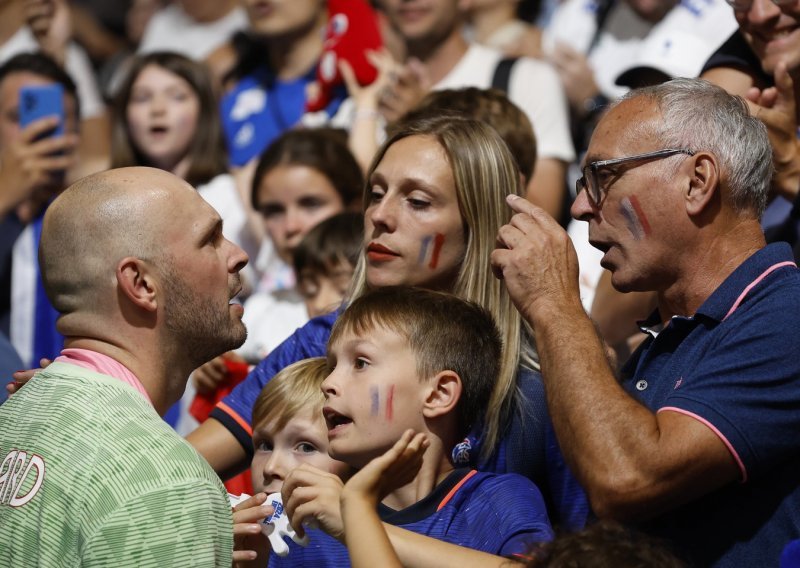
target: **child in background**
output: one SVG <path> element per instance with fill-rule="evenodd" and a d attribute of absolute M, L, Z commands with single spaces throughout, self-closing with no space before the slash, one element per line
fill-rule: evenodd
<path fill-rule="evenodd" d="M 223 231 L 226 237 L 243 248 L 253 259 L 258 255 L 259 240 L 248 226 L 247 205 L 240 197 L 233 178 L 228 172 L 224 142 L 215 95 L 209 73 L 203 65 L 176 53 L 155 52 L 134 59 L 114 102 L 111 145 L 111 167 L 149 166 L 165 170 L 177 175 L 195 187 L 203 198 L 219 213 L 224 222 Z M 250 266 L 243 274 L 251 286 L 255 284 L 255 272 Z"/>
<path fill-rule="evenodd" d="M 292 470 L 304 464 L 312 466 L 325 475 L 346 479 L 350 471 L 349 466 L 328 456 L 327 428 L 321 411 L 325 400 L 320 386 L 328 374 L 327 361 L 322 357 L 302 360 L 283 369 L 263 389 L 256 401 L 253 410 L 253 433 L 254 455 L 251 466 L 253 491 L 269 494 L 281 491 L 284 480 Z M 269 566 L 341 566 L 347 564 L 347 554 L 337 542 L 322 531 L 307 529 L 310 539 L 308 547 L 300 547 L 289 540 L 290 552 L 286 558 L 270 553 Z M 267 566 L 263 558 L 258 560 L 260 566 Z"/>
<path fill-rule="evenodd" d="M 481 307 L 448 294 L 412 288 L 385 287 L 373 290 L 355 300 L 336 321 L 328 345 L 328 363 L 332 371 L 321 385 L 327 401 L 323 410 L 328 429 L 328 454 L 358 470 L 393 447 L 409 429 L 425 435 L 429 444 L 423 453 L 421 469 L 407 485 L 390 490 L 379 506 L 380 519 L 389 526 L 391 542 L 403 563 L 421 557 L 427 545 L 440 550 L 442 542 L 419 538 L 420 534 L 498 556 L 524 554 L 533 543 L 552 539 L 552 532 L 540 492 L 527 478 L 514 474 L 481 473 L 467 468 L 456 468 L 450 451 L 478 421 L 499 372 L 501 339 L 491 316 Z M 341 495 L 342 483 L 305 465 L 288 476 L 283 485 L 284 504 L 294 529 L 302 532 L 302 522 L 313 517 L 326 532 L 340 540 L 346 539 L 339 504 L 331 495 Z M 431 556 L 431 566 L 437 565 L 436 556 Z"/>
<path fill-rule="evenodd" d="M 337 310 L 349 286 L 363 241 L 363 215 L 345 212 L 326 219 L 310 230 L 293 252 L 292 259 L 297 282 L 296 289 L 307 312 L 304 321 L 294 324 L 288 334 L 308 319 Z M 274 301 L 274 294 L 258 293 L 250 297 L 245 304 L 243 321 L 248 330 L 247 341 L 235 352 L 247 361 L 256 363 L 266 356 L 273 346 L 276 327 L 289 325 L 291 314 L 278 312 L 282 305 Z"/>
<path fill-rule="evenodd" d="M 349 287 L 362 246 L 364 231 L 364 222 L 362 213 L 346 212 L 334 216 L 320 223 L 309 232 L 294 252 L 293 263 L 297 281 L 297 288 L 304 301 L 310 318 L 332 312 L 339 307 Z"/>

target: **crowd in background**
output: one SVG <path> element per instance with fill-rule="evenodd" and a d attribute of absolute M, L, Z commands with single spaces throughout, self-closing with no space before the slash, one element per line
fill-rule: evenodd
<path fill-rule="evenodd" d="M 490 255 L 514 211 L 504 205 L 508 194 L 524 197 L 566 230 L 577 255 L 580 306 L 593 319 L 616 373 L 645 337 L 638 326 L 660 305 L 656 286 L 619 286 L 606 261 L 609 250 L 590 236 L 581 190 L 591 192 L 587 163 L 647 152 L 645 148 L 597 154 L 592 136 L 607 136 L 606 110 L 632 89 L 658 85 L 675 78 L 702 78 L 745 100 L 751 114 L 762 122 L 773 154 L 764 167 L 765 203 L 758 220 L 768 242 L 786 241 L 798 251 L 800 168 L 797 107 L 800 97 L 800 3 L 795 0 L 377 0 L 373 2 L 321 0 L 0 0 L 0 374 L 49 364 L 64 348 L 64 334 L 55 324 L 63 308 L 49 302 L 37 255 L 46 209 L 65 188 L 86 176 L 114 168 L 147 166 L 168 172 L 189 183 L 222 219 L 222 235 L 248 254 L 249 262 L 241 271 L 246 341 L 194 369 L 183 396 L 163 414 L 166 421 L 197 448 L 235 494 L 266 491 L 258 425 L 282 430 L 302 412 L 288 409 L 276 426 L 262 398 L 296 361 L 339 353 L 341 338 L 376 330 L 385 320 L 338 320 L 347 305 L 369 305 L 375 288 L 404 284 L 448 292 L 485 308 L 497 327 L 496 381 L 486 390 L 480 414 L 456 440 L 468 463 L 488 472 L 521 474 L 540 488 L 546 527 L 536 538 L 552 540 L 550 524 L 566 533 L 593 526 L 585 536 L 591 548 L 633 547 L 659 566 L 679 562 L 621 526 L 592 522 L 602 516 L 585 475 L 570 473 L 577 460 L 564 445 L 548 379 L 534 320 L 491 271 L 508 267 Z M 57 121 L 46 113 L 22 125 L 23 88 L 57 84 L 63 94 Z M 560 539 L 529 554 L 532 563 L 578 550 L 582 544 Z M 399 462 L 425 451 L 423 441 L 402 437 Z M 630 229 L 647 238 L 651 228 L 633 200 Z M 389 463 L 374 471 L 351 459 L 361 481 L 393 471 Z M 334 393 L 333 375 L 315 378 L 310 391 Z M 348 559 L 345 548 L 330 556 L 307 556 L 308 563 Z M 469 165 L 496 159 L 503 167 L 473 171 Z M 415 543 L 391 541 L 401 558 Z M 714 563 L 724 554 L 712 549 L 698 564 Z M 407 231 L 389 247 L 381 236 L 398 232 Z M 312 542 L 326 542 L 321 530 L 313 529 Z M 414 258 L 398 268 L 389 257 Z M 687 142 L 672 152 L 692 155 Z M 232 477 L 252 462 L 253 472 Z M 452 196 L 435 190 L 450 183 Z"/>

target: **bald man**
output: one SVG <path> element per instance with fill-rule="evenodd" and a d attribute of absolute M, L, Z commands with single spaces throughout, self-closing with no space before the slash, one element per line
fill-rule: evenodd
<path fill-rule="evenodd" d="M 240 289 L 239 272 L 248 261 L 247 254 L 222 236 L 222 223 L 217 213 L 186 183 L 169 173 L 149 168 L 123 168 L 86 177 L 66 190 L 49 208 L 44 219 L 39 256 L 46 292 L 60 314 L 57 327 L 65 337 L 65 348 L 54 362 L 0 408 L 0 527 L 14 527 L 14 537 L 0 541 L 0 565 L 129 566 L 230 566 L 232 557 L 232 518 L 225 490 L 208 464 L 159 417 L 181 396 L 190 372 L 202 363 L 242 344 L 246 336 L 241 307 L 231 301 Z"/>

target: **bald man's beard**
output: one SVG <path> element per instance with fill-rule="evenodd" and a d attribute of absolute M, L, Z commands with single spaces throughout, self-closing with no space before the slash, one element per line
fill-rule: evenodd
<path fill-rule="evenodd" d="M 218 305 L 207 298 L 194 294 L 192 286 L 176 272 L 168 270 L 168 276 L 165 280 L 165 326 L 179 341 L 179 348 L 198 366 L 203 364 L 224 353 L 239 347 L 244 343 L 247 333 L 246 328 L 239 317 L 232 315 L 227 303 Z"/>

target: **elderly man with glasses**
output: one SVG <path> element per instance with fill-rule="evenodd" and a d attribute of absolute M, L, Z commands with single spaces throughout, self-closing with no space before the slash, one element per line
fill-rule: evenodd
<path fill-rule="evenodd" d="M 764 125 L 750 115 L 745 102 L 702 80 L 677 79 L 656 87 L 634 91 L 609 110 L 592 136 L 572 215 L 588 223 L 591 243 L 605 253 L 601 264 L 612 272 L 613 286 L 622 291 L 656 291 L 659 309 L 641 327 L 647 338 L 616 378 L 600 340 L 579 299 L 576 255 L 568 238 L 551 218 L 521 198 L 508 198 L 515 217 L 501 229 L 492 259 L 495 272 L 503 278 L 516 306 L 534 329 L 550 411 L 559 442 L 572 469 L 586 489 L 597 516 L 635 523 L 650 533 L 665 537 L 693 564 L 719 566 L 777 565 L 781 550 L 800 534 L 800 274 L 787 244 L 766 245 L 758 220 L 765 206 L 772 168 L 771 152 Z"/>

